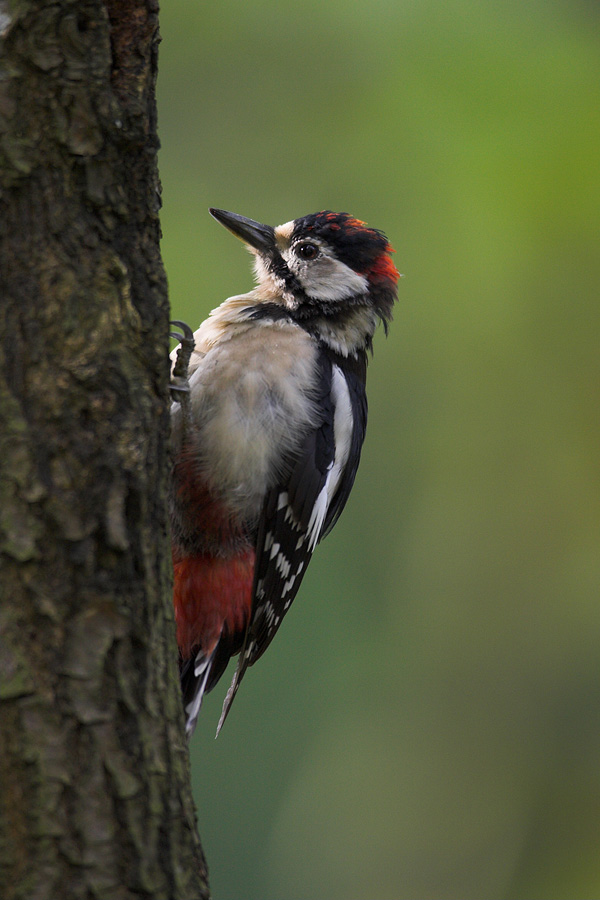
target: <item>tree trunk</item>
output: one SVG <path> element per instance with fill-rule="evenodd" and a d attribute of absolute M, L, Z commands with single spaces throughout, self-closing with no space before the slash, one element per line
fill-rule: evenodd
<path fill-rule="evenodd" d="M 0 5 L 0 501 L 0 896 L 5 900 L 165 898 L 187 900 L 207 898 L 206 871 L 195 824 L 179 690 L 171 594 L 166 492 L 168 464 L 168 303 L 159 245 L 155 83 L 158 39 L 156 2 L 145 0 L 22 0 Z"/>

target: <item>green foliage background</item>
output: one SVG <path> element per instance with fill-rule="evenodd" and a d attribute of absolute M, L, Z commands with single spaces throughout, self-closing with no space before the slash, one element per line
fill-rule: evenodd
<path fill-rule="evenodd" d="M 265 658 L 248 674 L 222 735 L 212 740 L 228 678 L 208 697 L 192 746 L 195 789 L 215 900 L 390 900 L 394 898 L 599 898 L 600 892 L 600 478 L 599 465 L 600 9 L 595 0 L 445 0 L 305 1 L 301 3 L 171 0 L 163 4 L 159 99 L 164 248 L 174 315 L 196 326 L 224 297 L 251 288 L 248 256 L 206 213 L 211 204 L 275 224 L 324 207 L 348 211 L 388 233 L 404 276 L 390 338 L 378 335 L 369 381 L 370 427 L 355 490 L 339 526 L 318 551 L 291 612 Z"/>

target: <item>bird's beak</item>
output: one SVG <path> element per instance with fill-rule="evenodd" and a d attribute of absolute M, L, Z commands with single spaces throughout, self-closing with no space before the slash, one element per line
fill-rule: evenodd
<path fill-rule="evenodd" d="M 275 244 L 274 228 L 257 222 L 237 214 L 219 209 L 209 208 L 210 214 L 233 234 L 251 247 L 262 253 L 273 251 Z"/>

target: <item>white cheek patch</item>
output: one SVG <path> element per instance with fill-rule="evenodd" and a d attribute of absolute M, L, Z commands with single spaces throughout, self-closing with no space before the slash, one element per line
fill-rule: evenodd
<path fill-rule="evenodd" d="M 358 273 L 341 261 L 324 253 L 318 258 L 313 261 L 306 262 L 299 259 L 291 249 L 282 253 L 288 267 L 300 281 L 307 296 L 319 300 L 330 302 L 342 301 L 351 297 L 368 293 L 368 283 L 366 277 Z"/>

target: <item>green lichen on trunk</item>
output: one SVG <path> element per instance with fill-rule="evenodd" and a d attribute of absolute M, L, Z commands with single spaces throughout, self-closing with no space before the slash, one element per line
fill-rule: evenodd
<path fill-rule="evenodd" d="M 0 7 L 0 499 L 0 896 L 5 900 L 69 898 L 208 898 L 205 866 L 196 831 L 178 689 L 165 498 L 168 448 L 167 365 L 168 309 L 165 278 L 159 253 L 159 191 L 154 90 L 158 36 L 154 2 L 33 2 L 22 1 Z"/>

